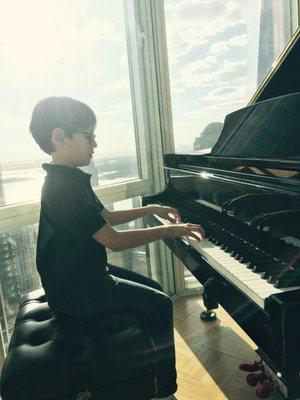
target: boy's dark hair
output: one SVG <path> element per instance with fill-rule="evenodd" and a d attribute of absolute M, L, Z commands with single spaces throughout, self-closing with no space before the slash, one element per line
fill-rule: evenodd
<path fill-rule="evenodd" d="M 84 103 L 69 97 L 49 97 L 40 101 L 33 110 L 30 125 L 30 131 L 34 139 L 43 151 L 50 155 L 55 149 L 52 140 L 52 133 L 55 128 L 59 128 L 63 129 L 67 136 L 71 136 L 77 131 L 90 129 L 96 125 L 96 116 L 90 107 Z"/>

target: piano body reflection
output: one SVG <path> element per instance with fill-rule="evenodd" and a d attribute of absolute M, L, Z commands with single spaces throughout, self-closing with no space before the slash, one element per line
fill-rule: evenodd
<path fill-rule="evenodd" d="M 157 203 L 175 207 L 180 211 L 183 221 L 201 224 L 206 232 L 205 240 L 198 242 L 190 238 L 168 238 L 164 242 L 204 286 L 204 304 L 210 311 L 220 304 L 226 310 L 258 346 L 258 352 L 270 374 L 275 377 L 284 396 L 290 399 L 300 398 L 300 100 L 299 80 L 293 87 L 287 75 L 282 73 L 282 68 L 292 79 L 294 69 L 300 70 L 299 34 L 298 39 L 281 64 L 252 104 L 227 116 L 219 139 L 209 154 L 166 154 L 164 160 L 167 181 L 167 185 L 160 193 L 143 198 L 143 205 Z M 152 226 L 167 223 L 158 217 L 152 216 L 147 218 L 147 223 Z M 285 86 L 281 79 L 287 80 Z M 263 98 L 267 92 L 269 98 Z M 291 92 L 285 93 L 286 87 Z M 292 72 L 288 74 L 289 67 Z"/>

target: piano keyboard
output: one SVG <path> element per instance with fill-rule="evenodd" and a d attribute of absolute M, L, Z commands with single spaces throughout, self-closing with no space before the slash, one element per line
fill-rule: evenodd
<path fill-rule="evenodd" d="M 182 239 L 187 244 L 192 247 L 217 271 L 231 283 L 246 295 L 250 300 L 254 302 L 262 309 L 264 308 L 265 299 L 272 294 L 295 290 L 300 288 L 300 286 L 295 286 L 280 288 L 275 287 L 274 285 L 262 277 L 263 272 L 255 272 L 252 270 L 247 268 L 247 264 L 241 262 L 235 259 L 235 258 L 205 237 L 201 242 L 191 237 L 183 237 Z M 159 224 L 167 225 L 172 223 L 155 215 L 153 216 Z"/>

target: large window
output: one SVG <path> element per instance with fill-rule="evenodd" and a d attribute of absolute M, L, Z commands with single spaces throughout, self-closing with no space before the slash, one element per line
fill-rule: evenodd
<path fill-rule="evenodd" d="M 41 162 L 48 162 L 52 159 L 40 149 L 29 133 L 29 125 L 32 109 L 39 100 L 48 96 L 69 96 L 83 101 L 92 107 L 96 114 L 98 121 L 96 132 L 98 146 L 95 150 L 94 158 L 86 171 L 93 174 L 92 182 L 95 187 L 135 179 L 139 177 L 132 109 L 123 4 L 122 0 L 82 1 L 58 0 L 42 2 L 31 0 L 24 2 L 17 1 L 5 2 L 1 0 L 0 32 L 1 66 L 1 105 L 0 118 L 1 130 L 0 163 L 0 206 L 39 199 L 45 172 L 41 167 Z"/>
<path fill-rule="evenodd" d="M 297 11 L 296 2 L 292 0 L 251 0 L 247 1 L 233 0 L 209 0 L 205 1 L 185 0 L 165 0 L 165 12 L 170 74 L 175 149 L 178 153 L 194 151 L 205 152 L 213 146 L 220 134 L 226 114 L 246 106 L 258 86 L 290 38 L 298 23 L 295 15 Z"/>

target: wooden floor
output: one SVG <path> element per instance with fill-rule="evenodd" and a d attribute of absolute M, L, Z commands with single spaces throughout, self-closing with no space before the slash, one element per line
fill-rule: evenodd
<path fill-rule="evenodd" d="M 238 367 L 241 362 L 252 362 L 258 358 L 254 350 L 256 346 L 227 313 L 221 308 L 217 309 L 218 320 L 213 322 L 202 322 L 198 314 L 204 309 L 201 297 L 197 296 L 184 296 L 174 302 L 174 313 L 176 360 L 178 389 L 175 395 L 177 400 L 244 400 L 257 399 L 255 392 L 256 388 L 248 386 L 245 380 L 248 372 L 240 371 Z M 283 400 L 279 393 L 274 392 L 268 399 L 272 400 Z"/>

